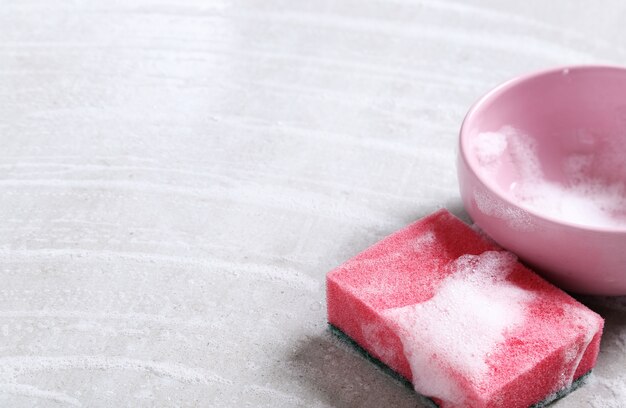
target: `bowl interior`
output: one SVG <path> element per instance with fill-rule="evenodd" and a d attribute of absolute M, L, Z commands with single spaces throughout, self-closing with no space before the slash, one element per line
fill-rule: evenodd
<path fill-rule="evenodd" d="M 461 148 L 469 165 L 485 185 L 507 200 L 539 216 L 559 222 L 585 226 L 590 228 L 626 230 L 626 69 L 607 67 L 578 67 L 551 71 L 511 81 L 496 89 L 473 108 L 465 121 L 461 137 Z"/>

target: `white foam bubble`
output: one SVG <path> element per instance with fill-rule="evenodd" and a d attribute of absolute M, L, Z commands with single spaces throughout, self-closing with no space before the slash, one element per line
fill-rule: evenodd
<path fill-rule="evenodd" d="M 525 306 L 534 298 L 533 294 L 510 283 L 506 279 L 516 262 L 515 256 L 506 252 L 490 251 L 479 255 L 464 255 L 451 264 L 451 275 L 442 282 L 434 297 L 422 303 L 386 310 L 384 315 L 391 325 L 397 325 L 406 356 L 414 374 L 414 387 L 418 392 L 441 399 L 453 407 L 467 406 L 466 395 L 449 371 L 450 367 L 477 386 L 484 381 L 489 370 L 487 359 L 505 339 L 505 332 L 523 325 L 525 320 Z M 416 373 L 429 373 L 425 377 Z"/>
<path fill-rule="evenodd" d="M 431 229 L 426 231 L 416 238 L 413 242 L 413 246 L 415 251 L 421 251 L 425 248 L 429 247 L 436 243 L 436 239 L 435 232 Z"/>
<path fill-rule="evenodd" d="M 395 351 L 384 344 L 382 337 L 385 332 L 385 327 L 376 323 L 364 323 L 361 327 L 363 335 L 369 347 L 371 348 L 375 355 L 383 361 L 391 361 L 395 356 Z"/>
<path fill-rule="evenodd" d="M 509 226 L 519 231 L 527 231 L 532 230 L 533 226 L 527 213 L 519 208 L 519 207 L 508 205 L 501 200 L 497 200 L 492 196 L 479 189 L 476 189 L 473 194 L 475 203 L 480 211 L 485 214 L 500 218 L 506 221 Z"/>
<path fill-rule="evenodd" d="M 591 153 L 584 154 L 576 153 L 563 157 L 562 167 L 565 183 L 549 180 L 543 171 L 537 152 L 537 147 L 535 139 L 507 125 L 497 132 L 487 132 L 477 135 L 474 141 L 474 149 L 481 169 L 488 177 L 492 177 L 494 172 L 505 160 L 510 161 L 517 176 L 517 180 L 510 184 L 507 194 L 517 201 L 523 208 L 550 217 L 575 224 L 602 227 L 619 227 L 626 226 L 626 187 L 623 182 L 608 182 L 589 176 L 591 167 L 595 159 Z M 493 153 L 485 160 L 485 151 Z M 504 149 L 501 149 L 503 137 L 506 141 Z M 492 142 L 496 147 L 488 147 Z"/>
<path fill-rule="evenodd" d="M 475 139 L 474 152 L 481 165 L 488 166 L 493 163 L 496 162 L 505 150 L 507 146 L 507 139 L 505 134 L 501 132 L 485 132 L 477 135 Z"/>

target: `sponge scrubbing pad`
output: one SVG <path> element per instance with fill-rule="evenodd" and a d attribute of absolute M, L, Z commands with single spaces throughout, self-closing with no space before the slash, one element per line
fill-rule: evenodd
<path fill-rule="evenodd" d="M 603 324 L 601 317 L 520 264 L 514 256 L 498 247 L 446 211 L 441 210 L 386 238 L 329 273 L 327 277 L 328 320 L 330 324 L 343 332 L 371 355 L 411 382 L 417 392 L 430 398 L 443 408 L 470 407 L 528 407 L 568 388 L 595 365 Z"/>

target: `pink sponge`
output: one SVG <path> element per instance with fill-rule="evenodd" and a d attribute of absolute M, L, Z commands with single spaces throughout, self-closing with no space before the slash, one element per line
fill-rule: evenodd
<path fill-rule="evenodd" d="M 327 277 L 328 318 L 330 324 L 346 334 L 370 354 L 410 381 L 418 393 L 429 397 L 442 408 L 463 407 L 527 407 L 555 396 L 571 387 L 573 382 L 591 370 L 596 361 L 603 324 L 602 318 L 519 263 L 515 257 L 483 237 L 445 210 L 441 210 L 386 238 L 329 273 Z"/>

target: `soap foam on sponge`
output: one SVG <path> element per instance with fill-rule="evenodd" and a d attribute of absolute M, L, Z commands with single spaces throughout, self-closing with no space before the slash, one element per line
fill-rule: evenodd
<path fill-rule="evenodd" d="M 398 325 L 398 333 L 406 352 L 416 348 L 429 351 L 425 353 L 410 353 L 408 360 L 413 372 L 423 371 L 430 374 L 414 378 L 415 389 L 428 391 L 441 399 L 460 406 L 466 401 L 463 389 L 459 389 L 454 381 L 450 381 L 450 366 L 464 378 L 478 386 L 488 377 L 490 369 L 488 359 L 506 339 L 505 333 L 523 325 L 525 318 L 525 306 L 534 298 L 534 294 L 515 285 L 506 279 L 517 263 L 515 255 L 502 251 L 488 251 L 478 255 L 463 255 L 449 265 L 449 276 L 443 280 L 432 298 L 424 302 L 386 310 L 382 313 L 390 325 Z"/>
<path fill-rule="evenodd" d="M 418 393 L 430 397 L 443 408 L 526 408 L 568 388 L 592 368 L 596 361 L 603 322 L 599 316 L 520 264 L 515 256 L 496 246 L 446 211 L 442 210 L 390 236 L 329 273 L 327 281 L 329 323 L 340 330 L 376 358 L 410 381 Z"/>

